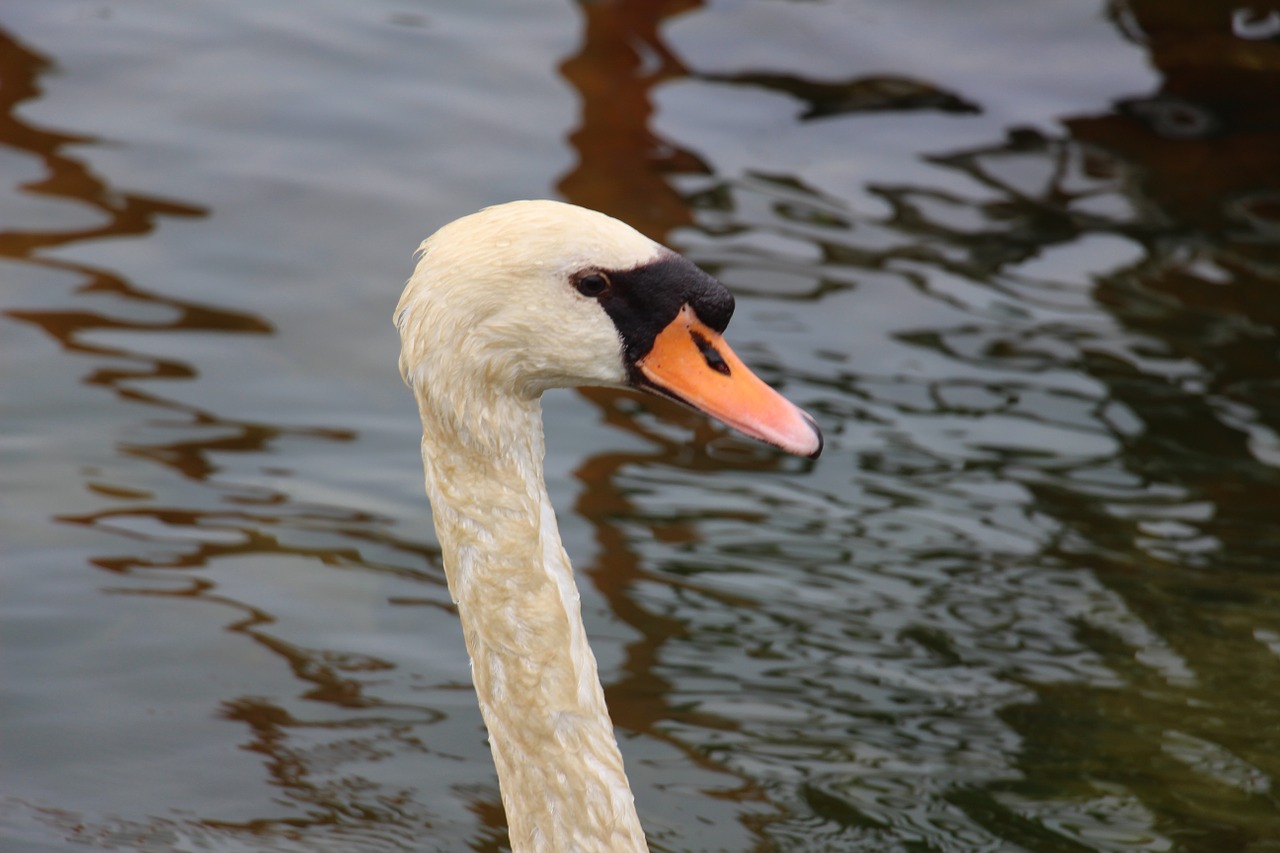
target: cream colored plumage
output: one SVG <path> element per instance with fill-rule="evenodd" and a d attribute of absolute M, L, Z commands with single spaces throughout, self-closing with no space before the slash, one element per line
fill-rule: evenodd
<path fill-rule="evenodd" d="M 643 385 L 673 397 L 662 381 L 648 382 L 633 356 L 654 334 L 641 330 L 652 300 L 663 324 L 694 323 L 699 356 L 718 375 L 745 371 L 713 330 L 698 323 L 699 294 L 720 286 L 665 248 L 610 217 L 558 202 L 530 201 L 497 206 L 446 225 L 423 243 L 420 262 L 405 289 L 394 317 L 402 339 L 401 372 L 417 399 L 423 426 L 422 454 L 427 488 L 451 594 L 457 602 L 480 706 L 489 734 L 514 851 L 636 851 L 647 850 L 581 617 L 578 594 L 544 483 L 540 396 L 547 388 L 580 385 Z M 760 426 L 756 436 L 813 456 L 822 445 L 812 422 L 792 408 L 774 416 L 784 427 Z M 669 318 L 684 295 L 665 293 L 655 269 L 699 278 L 679 321 Z M 591 273 L 609 288 L 603 297 L 589 292 L 599 281 L 575 284 Z M 716 366 L 722 351 L 729 365 Z"/>

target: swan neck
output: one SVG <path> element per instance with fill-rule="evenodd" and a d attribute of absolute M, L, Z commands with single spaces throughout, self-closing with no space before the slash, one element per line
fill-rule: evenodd
<path fill-rule="evenodd" d="M 544 443 L 539 401 L 508 397 L 490 407 L 472 408 L 470 423 L 459 423 L 456 414 L 423 404 L 423 455 L 427 487 L 451 593 L 457 605 L 472 665 L 473 680 L 488 732 L 514 851 L 647 851 L 605 703 L 595 659 L 588 645 L 572 570 L 563 549 L 543 476 Z"/>

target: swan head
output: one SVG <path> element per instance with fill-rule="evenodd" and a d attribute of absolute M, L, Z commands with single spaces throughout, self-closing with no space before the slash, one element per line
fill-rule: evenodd
<path fill-rule="evenodd" d="M 725 286 L 676 253 L 607 215 L 558 201 L 518 201 L 491 207 L 447 224 L 422 243 L 419 262 L 402 295 L 394 319 L 402 337 L 401 373 L 423 406 L 461 410 L 481 399 L 497 397 L 532 400 L 549 388 L 591 385 L 635 388 L 664 396 L 718 419 L 744 434 L 810 459 L 821 453 L 822 436 L 813 419 L 756 377 L 724 342 L 723 333 L 734 310 L 734 299 Z"/>

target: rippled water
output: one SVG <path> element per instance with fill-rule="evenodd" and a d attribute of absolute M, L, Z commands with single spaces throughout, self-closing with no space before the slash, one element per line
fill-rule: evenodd
<path fill-rule="evenodd" d="M 0 578 L 0 847 L 5 850 L 344 851 L 505 849 L 504 818 L 421 488 L 415 410 L 397 375 L 390 315 L 419 239 L 452 217 L 507 198 L 554 195 L 615 214 L 692 256 L 740 295 L 729 337 L 741 355 L 822 421 L 829 447 L 817 463 L 784 458 L 667 404 L 619 392 L 556 393 L 547 400 L 549 480 L 643 821 L 658 851 L 1260 851 L 1280 849 L 1280 532 L 1280 9 L 1262 4 L 811 2 L 307 2 L 188 4 L 65 1 L 8 5 L 0 16 Z"/>

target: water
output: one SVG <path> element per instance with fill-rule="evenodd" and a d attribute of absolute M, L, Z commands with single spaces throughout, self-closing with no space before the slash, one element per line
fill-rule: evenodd
<path fill-rule="evenodd" d="M 1280 849 L 1280 607 L 1276 515 L 1280 502 L 1280 251 L 1280 13 L 1262 5 L 870 2 L 592 3 L 97 3 L 71 1 L 6 7 L 0 49 L 0 411 L 1 848 L 8 850 L 344 851 L 505 849 L 502 810 L 421 491 L 415 410 L 397 375 L 390 315 L 419 239 L 450 218 L 510 197 L 559 196 L 623 217 L 714 271 L 740 295 L 729 337 L 741 356 L 822 421 L 829 445 L 817 463 L 781 457 L 672 406 L 619 392 L 555 393 L 547 399 L 549 481 L 643 820 L 657 851 L 1260 851 Z"/>

